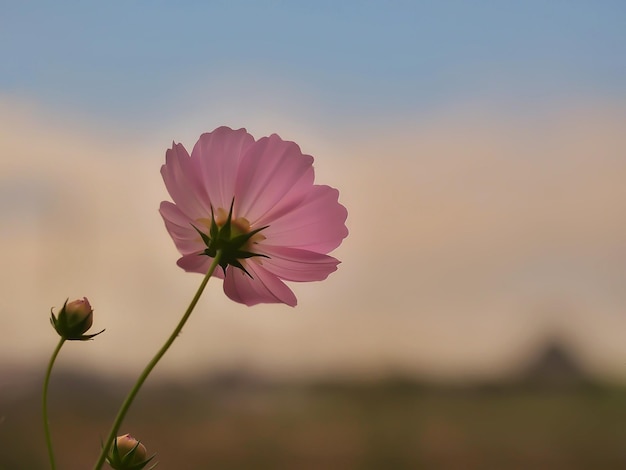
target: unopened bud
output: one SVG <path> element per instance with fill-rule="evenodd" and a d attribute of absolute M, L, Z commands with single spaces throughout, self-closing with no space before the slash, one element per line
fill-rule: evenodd
<path fill-rule="evenodd" d="M 144 445 L 134 438 L 128 434 L 116 437 L 116 443 L 120 456 L 124 457 L 133 452 L 132 458 L 130 463 L 136 463 L 141 462 L 145 460 L 147 456 L 147 451 Z"/>
<path fill-rule="evenodd" d="M 69 340 L 88 340 L 101 333 L 103 330 L 98 333 L 90 335 L 84 335 L 91 327 L 93 323 L 93 310 L 87 298 L 83 296 L 83 299 L 78 299 L 71 302 L 66 301 L 56 317 L 51 309 L 51 316 L 50 320 L 53 327 L 62 338 Z"/>
<path fill-rule="evenodd" d="M 139 470 L 144 468 L 154 457 L 147 458 L 147 451 L 145 446 L 139 441 L 128 434 L 116 437 L 107 459 L 109 465 L 116 470 Z M 155 465 L 150 468 L 156 467 L 156 463 Z"/>

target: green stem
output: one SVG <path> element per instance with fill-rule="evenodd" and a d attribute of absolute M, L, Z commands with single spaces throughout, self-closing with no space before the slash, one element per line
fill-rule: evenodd
<path fill-rule="evenodd" d="M 51 469 L 55 470 L 56 468 L 52 443 L 51 435 L 49 427 L 47 402 L 50 377 L 56 359 L 62 347 L 65 342 L 65 338 L 61 338 L 58 343 L 50 359 L 47 369 L 43 385 L 42 402 L 44 431 L 45 435 L 49 459 Z"/>
<path fill-rule="evenodd" d="M 148 364 L 138 378 L 122 405 L 114 422 L 106 442 L 104 444 L 99 458 L 94 467 L 94 470 L 100 470 L 106 459 L 107 454 L 128 411 L 134 399 L 138 393 L 141 387 L 151 372 L 173 343 L 182 330 L 185 324 L 195 307 L 211 276 L 219 264 L 221 256 L 221 251 L 218 251 L 190 304 L 176 327 L 167 340 Z"/>

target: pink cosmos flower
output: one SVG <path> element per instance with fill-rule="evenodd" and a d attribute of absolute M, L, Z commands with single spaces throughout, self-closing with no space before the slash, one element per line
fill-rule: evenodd
<path fill-rule="evenodd" d="M 261 303 L 284 303 L 294 307 L 297 302 L 295 295 L 283 281 L 321 281 L 337 269 L 339 261 L 327 254 L 340 245 L 348 233 L 345 223 L 347 211 L 338 201 L 338 191 L 328 186 L 314 184 L 313 157 L 303 154 L 296 143 L 283 140 L 276 134 L 256 140 L 244 129 L 234 130 L 222 126 L 212 132 L 201 135 L 190 156 L 182 144 L 174 144 L 166 153 L 166 163 L 160 169 L 167 189 L 174 202 L 162 201 L 160 208 L 166 227 L 182 257 L 176 263 L 187 272 L 207 273 L 217 248 L 223 249 L 221 267 L 213 275 L 224 279 L 223 287 L 227 297 L 249 306 Z"/>

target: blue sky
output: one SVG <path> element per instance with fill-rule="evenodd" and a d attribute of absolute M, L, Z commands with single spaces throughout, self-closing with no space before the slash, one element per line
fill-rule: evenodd
<path fill-rule="evenodd" d="M 209 94 L 252 94 L 259 83 L 277 81 L 316 101 L 324 115 L 332 121 L 357 118 L 422 113 L 458 100 L 491 99 L 534 106 L 580 94 L 607 98 L 626 97 L 626 5 L 622 2 L 563 1 L 489 2 L 446 1 L 334 2 L 291 2 L 278 0 L 257 2 L 165 2 L 161 1 L 63 2 L 4 2 L 0 27 L 0 92 L 31 97 L 52 107 L 62 107 L 106 120 L 157 119 L 178 104 L 193 105 L 193 98 L 185 93 L 190 89 Z M 222 91 L 223 80 L 236 80 L 236 86 Z"/>

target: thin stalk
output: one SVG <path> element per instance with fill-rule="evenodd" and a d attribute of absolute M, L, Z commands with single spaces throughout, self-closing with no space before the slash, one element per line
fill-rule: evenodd
<path fill-rule="evenodd" d="M 107 454 L 130 407 L 141 387 L 151 372 L 173 343 L 180 333 L 195 307 L 201 296 L 211 276 L 219 264 L 222 252 L 218 250 L 208 270 L 190 304 L 176 327 L 167 340 L 148 364 L 138 378 L 122 405 L 114 422 L 111 430 L 106 441 L 103 446 L 100 456 L 94 467 L 94 470 L 100 470 L 106 459 Z"/>
<path fill-rule="evenodd" d="M 56 468 L 53 449 L 48 417 L 48 407 L 47 407 L 49 383 L 52 370 L 57 357 L 62 347 L 65 342 L 65 338 L 61 338 L 53 352 L 48 365 L 43 385 L 42 402 L 43 418 L 44 430 L 50 466 L 51 470 L 55 470 Z"/>

